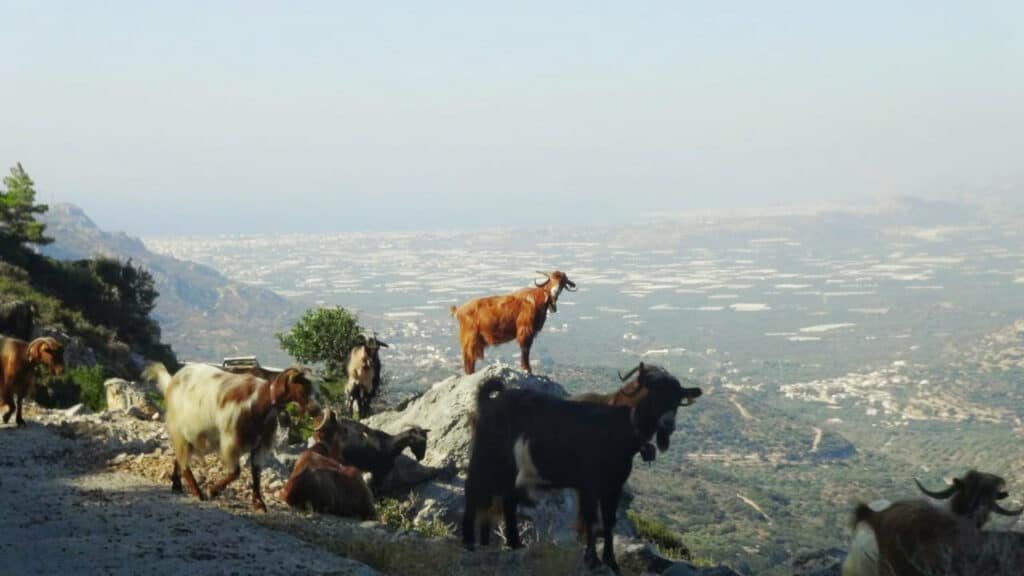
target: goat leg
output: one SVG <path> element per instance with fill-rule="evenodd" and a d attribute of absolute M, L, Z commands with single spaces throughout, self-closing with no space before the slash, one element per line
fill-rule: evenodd
<path fill-rule="evenodd" d="M 2 419 L 5 424 L 8 423 L 11 417 L 14 413 L 16 408 L 13 391 L 3 397 L 3 404 L 7 405 L 7 410 L 3 415 Z"/>
<path fill-rule="evenodd" d="M 602 558 L 603 563 L 614 572 L 619 575 L 620 571 L 615 557 L 613 543 L 613 531 L 616 520 L 616 513 L 618 504 L 619 494 L 607 495 L 601 499 L 601 513 L 603 525 L 604 537 L 604 544 Z"/>
<path fill-rule="evenodd" d="M 175 459 L 173 469 L 171 474 L 172 492 L 179 493 L 183 492 L 183 487 L 181 481 L 181 469 L 177 459 Z"/>
<path fill-rule="evenodd" d="M 518 530 L 517 513 L 517 498 L 514 493 L 505 496 L 502 503 L 504 516 L 506 543 L 510 548 L 515 549 L 523 547 Z"/>
<path fill-rule="evenodd" d="M 198 485 L 190 467 L 185 465 L 182 472 L 182 475 L 189 488 L 196 497 L 201 501 L 208 499 L 198 486 Z"/>
<path fill-rule="evenodd" d="M 22 407 L 24 399 L 24 395 L 18 394 L 17 400 L 16 419 L 15 417 L 17 427 L 22 427 L 26 424 L 22 416 Z"/>
<path fill-rule="evenodd" d="M 267 508 L 261 494 L 260 482 L 261 474 L 261 468 L 257 463 L 257 454 L 254 449 L 250 455 L 250 459 L 252 480 L 252 504 L 255 511 L 267 512 Z"/>
<path fill-rule="evenodd" d="M 530 353 L 532 345 L 532 337 L 524 335 L 520 330 L 520 338 L 521 358 L 520 362 L 522 370 L 526 371 L 527 373 L 532 374 L 532 370 L 530 364 Z"/>
<path fill-rule="evenodd" d="M 594 570 L 600 567 L 601 563 L 596 554 L 596 538 L 594 532 L 594 525 L 597 513 L 597 502 L 595 496 L 591 493 L 581 491 L 579 504 L 583 514 L 586 543 L 584 558 L 585 563 L 588 569 Z"/>
<path fill-rule="evenodd" d="M 475 546 L 476 528 L 476 507 L 468 493 L 465 502 L 465 508 L 463 516 L 463 528 L 462 533 L 463 546 L 468 550 L 473 550 Z M 481 534 L 481 544 L 483 545 L 484 538 Z"/>
<path fill-rule="evenodd" d="M 240 465 L 236 463 L 230 473 L 211 487 L 209 491 L 209 498 L 212 499 L 216 498 L 226 487 L 228 485 L 239 477 L 241 472 Z"/>

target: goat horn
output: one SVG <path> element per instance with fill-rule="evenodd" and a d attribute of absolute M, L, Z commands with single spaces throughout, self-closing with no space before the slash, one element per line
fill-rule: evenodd
<path fill-rule="evenodd" d="M 951 485 L 947 488 L 941 491 L 931 491 L 925 488 L 915 476 L 914 481 L 921 492 L 931 497 L 938 499 L 947 499 L 953 495 L 959 488 L 955 485 Z"/>
<path fill-rule="evenodd" d="M 1004 508 L 996 502 L 993 502 L 992 506 L 994 511 L 998 514 L 1006 516 L 1019 516 L 1024 513 L 1024 507 L 1016 510 L 1009 510 Z"/>
<path fill-rule="evenodd" d="M 537 270 L 537 274 L 544 276 L 549 279 L 550 279 L 550 273 L 545 272 Z"/>
<path fill-rule="evenodd" d="M 639 370 L 642 368 L 643 364 L 642 362 L 639 364 L 624 375 L 620 371 L 618 374 L 620 380 L 624 382 Z"/>

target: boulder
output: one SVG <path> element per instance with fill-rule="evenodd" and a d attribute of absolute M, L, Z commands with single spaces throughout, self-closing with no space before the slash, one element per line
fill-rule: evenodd
<path fill-rule="evenodd" d="M 412 513 L 417 523 L 428 523 L 437 519 L 459 530 L 464 505 L 463 490 L 470 455 L 477 390 L 482 382 L 494 376 L 501 377 L 509 388 L 532 389 L 564 398 L 569 396 L 562 386 L 546 377 L 527 374 L 507 367 L 492 365 L 472 375 L 452 377 L 437 383 L 419 397 L 410 401 L 402 411 L 381 412 L 364 420 L 365 424 L 394 435 L 414 425 L 428 429 L 428 444 L 424 460 L 418 463 L 407 453 L 399 457 L 387 486 L 404 485 L 413 487 L 407 493 L 415 503 Z M 520 507 L 521 531 L 524 542 L 544 540 L 559 543 L 576 543 L 576 493 L 571 490 L 539 491 L 535 507 Z M 618 534 L 634 535 L 635 530 L 622 512 L 616 525 Z M 433 476 L 432 480 L 423 483 L 423 478 Z M 624 503 L 631 499 L 629 495 L 624 495 Z"/>
<path fill-rule="evenodd" d="M 104 382 L 107 406 L 107 411 L 117 411 L 126 412 L 140 419 L 149 420 L 159 411 L 147 397 L 147 393 L 152 390 L 149 385 L 136 382 L 132 382 L 119 378 L 111 378 Z"/>

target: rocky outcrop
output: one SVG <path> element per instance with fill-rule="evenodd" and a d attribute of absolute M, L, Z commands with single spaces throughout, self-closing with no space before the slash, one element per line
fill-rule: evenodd
<path fill-rule="evenodd" d="M 382 412 L 363 421 L 370 426 L 394 435 L 413 425 L 429 429 L 427 450 L 423 461 L 418 463 L 407 455 L 400 456 L 387 487 L 412 486 L 408 493 L 416 503 L 415 518 L 416 523 L 429 523 L 437 519 L 456 528 L 463 514 L 463 488 L 470 455 L 477 388 L 482 382 L 493 376 L 500 376 L 510 388 L 532 389 L 564 398 L 569 396 L 561 385 L 545 377 L 531 375 L 505 367 L 491 366 L 473 375 L 449 378 L 437 383 L 422 395 L 408 403 L 402 412 Z M 521 509 L 524 542 L 547 540 L 557 542 L 575 542 L 575 494 L 571 491 L 552 491 L 544 493 L 536 507 Z M 626 533 L 632 533 L 631 526 L 627 529 L 628 521 L 619 521 Z M 434 476 L 432 482 L 418 483 L 426 476 Z"/>
<path fill-rule="evenodd" d="M 111 378 L 104 382 L 106 397 L 107 410 L 125 412 L 141 419 L 152 419 L 158 416 L 160 410 L 146 397 L 149 392 L 156 392 L 149 385 L 137 382 L 131 382 L 118 378 Z"/>

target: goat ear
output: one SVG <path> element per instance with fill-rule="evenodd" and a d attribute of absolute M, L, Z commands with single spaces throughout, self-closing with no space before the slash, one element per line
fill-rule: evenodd
<path fill-rule="evenodd" d="M 28 356 L 30 361 L 37 362 L 41 360 L 42 349 L 47 343 L 44 338 L 38 338 L 30 342 L 28 349 Z"/>

